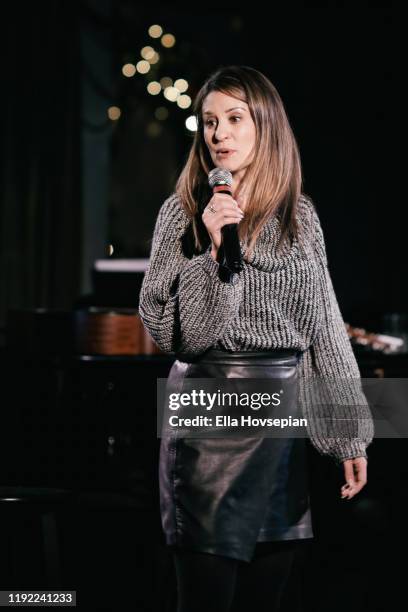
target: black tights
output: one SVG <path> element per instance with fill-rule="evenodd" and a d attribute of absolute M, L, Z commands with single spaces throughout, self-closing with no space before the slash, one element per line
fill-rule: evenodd
<path fill-rule="evenodd" d="M 178 592 L 178 603 L 177 612 L 237 612 L 250 610 L 274 612 L 278 612 L 284 588 L 289 577 L 297 546 L 290 542 L 266 542 L 256 544 L 254 556 L 250 563 L 218 555 L 182 549 L 174 549 L 174 555 Z"/>

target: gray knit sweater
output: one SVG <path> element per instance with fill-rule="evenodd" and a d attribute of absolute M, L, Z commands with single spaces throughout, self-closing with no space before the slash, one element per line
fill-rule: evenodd
<path fill-rule="evenodd" d="M 301 389 L 302 407 L 308 419 L 308 434 L 315 448 L 321 453 L 331 456 L 339 464 L 346 459 L 366 455 L 366 449 L 373 437 L 373 424 L 364 394 L 360 390 L 360 374 L 333 288 L 328 267 L 323 233 L 314 205 L 305 196 L 301 196 L 298 207 L 298 221 L 307 238 L 305 254 L 296 240 L 282 252 L 275 251 L 280 230 L 279 218 L 274 217 L 263 227 L 252 255 L 232 283 L 224 282 L 218 276 L 218 264 L 211 256 L 210 249 L 189 259 L 183 254 L 180 239 L 190 221 L 177 194 L 173 193 L 164 203 L 159 212 L 154 231 L 149 266 L 145 274 L 140 294 L 139 313 L 144 325 L 158 346 L 165 352 L 199 355 L 210 347 L 248 351 L 260 349 L 293 348 L 302 351 L 299 366 L 299 379 L 305 382 L 318 378 L 335 380 L 339 394 L 351 408 L 359 422 L 358 437 L 323 434 L 316 415 L 315 401 L 308 401 L 308 385 Z"/>

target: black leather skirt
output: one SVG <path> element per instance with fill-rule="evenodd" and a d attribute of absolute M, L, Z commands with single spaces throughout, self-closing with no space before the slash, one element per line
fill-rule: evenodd
<path fill-rule="evenodd" d="M 313 537 L 310 506 L 306 441 L 303 437 L 282 438 L 254 436 L 242 436 L 222 438 L 181 438 L 174 434 L 164 433 L 160 444 L 159 479 L 161 519 L 167 545 L 221 555 L 245 561 L 251 561 L 256 542 L 304 539 Z M 167 392 L 181 392 L 185 378 L 282 378 L 296 385 L 299 353 L 291 348 L 249 352 L 244 351 L 232 352 L 211 349 L 193 361 L 184 361 L 179 357 L 172 366 L 167 382 Z M 292 405 L 287 408 L 293 413 L 298 407 Z"/>

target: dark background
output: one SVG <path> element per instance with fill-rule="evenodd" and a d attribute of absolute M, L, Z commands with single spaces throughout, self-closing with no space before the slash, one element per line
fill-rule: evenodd
<path fill-rule="evenodd" d="M 46 1 L 7 5 L 0 25 L 2 126 L 0 200 L 0 331 L 5 334 L 8 312 L 21 311 L 8 328 L 13 345 L 2 351 L 1 486 L 21 484 L 21 496 L 42 496 L 40 486 L 65 487 L 75 492 L 74 510 L 69 504 L 61 528 L 65 584 L 79 591 L 85 609 L 109 610 L 148 609 L 154 592 L 163 612 L 175 609 L 175 579 L 160 528 L 157 482 L 157 449 L 154 402 L 157 376 L 166 377 L 172 361 L 166 356 L 71 356 L 59 359 L 72 338 L 59 321 L 92 292 L 91 271 L 95 260 L 108 257 L 107 246 L 113 244 L 113 259 L 148 257 L 157 210 L 172 191 L 193 139 L 184 122 L 191 112 L 146 92 L 150 73 L 126 79 L 120 71 L 124 62 L 138 62 L 141 47 L 153 43 L 146 31 L 155 22 L 176 36 L 176 46 L 163 50 L 154 77 L 187 78 L 192 98 L 210 73 L 221 65 L 246 64 L 263 72 L 279 90 L 299 144 L 304 170 L 304 190 L 315 202 L 325 233 L 330 270 L 345 321 L 376 331 L 387 331 L 385 314 L 407 312 L 404 172 L 402 168 L 400 113 L 397 104 L 401 79 L 398 23 L 403 19 L 393 4 L 331 2 L 248 5 L 243 9 L 221 5 L 192 8 L 111 0 Z M 402 582 L 396 560 L 404 532 L 406 493 L 405 440 L 377 440 L 369 449 L 369 484 L 348 507 L 337 496 L 344 477 L 331 463 L 312 454 L 318 542 L 305 565 L 303 590 L 313 610 L 383 610 Z M 46 588 L 37 547 L 27 540 L 34 517 L 30 498 L 22 527 L 1 516 L 0 564 L 3 588 Z M 367 352 L 359 357 L 362 376 L 406 377 L 406 354 L 385 357 Z M 21 568 L 13 583 L 7 537 L 12 541 Z M 309 609 L 295 606 L 296 591 L 290 589 L 285 611 Z M 111 105 L 121 107 L 121 119 L 111 122 L 106 111 Z M 165 122 L 154 119 L 157 106 L 167 107 L 169 115 Z M 34 325 L 44 314 L 44 330 Z M 130 304 L 137 305 L 137 293 L 129 297 Z M 1 510 L 9 496 L 0 494 Z M 43 501 L 48 512 L 54 502 Z"/>
<path fill-rule="evenodd" d="M 187 155 L 192 135 L 183 124 L 190 112 L 145 91 L 150 74 L 125 78 L 120 71 L 125 61 L 138 61 L 141 47 L 157 43 L 146 34 L 151 23 L 157 23 L 176 36 L 176 46 L 162 50 L 155 78 L 168 75 L 189 80 L 192 98 L 210 72 L 229 63 L 250 65 L 265 73 L 279 90 L 300 147 L 304 171 L 304 190 L 315 201 L 325 233 L 331 274 L 344 316 L 352 325 L 373 325 L 380 332 L 384 312 L 406 312 L 407 294 L 400 263 L 405 261 L 405 225 L 399 221 L 404 209 L 399 162 L 399 119 L 396 107 L 399 72 L 396 46 L 398 14 L 392 4 L 326 2 L 315 6 L 291 2 L 270 4 L 266 11 L 218 6 L 191 10 L 157 4 L 150 8 L 126 0 L 91 2 L 50 1 L 13 7 L 2 24 L 3 110 L 1 205 L 1 292 L 0 315 L 3 321 L 8 307 L 68 308 L 82 294 L 90 291 L 90 270 L 95 259 L 107 257 L 107 244 L 115 246 L 112 258 L 148 257 L 155 218 L 164 199 L 170 194 Z M 110 105 L 118 105 L 123 113 L 118 121 L 109 121 L 106 112 Z M 168 107 L 169 115 L 165 121 L 157 121 L 153 113 L 158 105 Z M 149 137 L 152 122 L 160 133 Z"/>

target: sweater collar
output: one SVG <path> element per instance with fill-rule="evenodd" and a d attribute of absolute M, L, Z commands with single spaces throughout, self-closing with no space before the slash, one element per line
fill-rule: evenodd
<path fill-rule="evenodd" d="M 256 242 L 253 252 L 246 263 L 250 266 L 264 272 L 273 272 L 281 270 L 285 268 L 296 260 L 306 259 L 306 256 L 300 246 L 297 237 L 292 242 L 290 246 L 287 240 L 278 252 L 277 245 L 279 240 L 281 229 L 281 224 L 279 219 L 274 215 L 263 227 Z M 243 241 L 240 241 L 242 253 L 245 254 Z"/>

